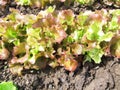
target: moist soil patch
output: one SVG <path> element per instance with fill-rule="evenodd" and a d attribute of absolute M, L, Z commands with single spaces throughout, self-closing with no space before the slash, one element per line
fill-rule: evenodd
<path fill-rule="evenodd" d="M 48 66 L 45 69 L 41 70 L 24 70 L 22 73 L 24 74 L 21 76 L 13 75 L 9 70 L 7 63 L 9 62 L 5 61 L 0 61 L 0 82 L 5 81 L 13 81 L 16 86 L 17 84 L 18 90 L 119 90 L 120 88 L 120 62 L 118 59 L 111 57 L 103 57 L 102 60 L 101 64 L 96 64 L 93 62 L 86 62 L 84 65 L 82 64 L 78 67 L 76 71 L 72 72 L 70 72 L 66 71 L 63 67 L 58 67 L 54 69 Z M 120 7 L 115 7 L 112 5 L 106 5 L 101 2 L 98 0 L 91 6 L 81 6 L 76 3 L 75 3 L 68 7 L 66 7 L 62 5 L 57 6 L 58 11 L 59 10 L 68 9 L 72 9 L 76 15 L 78 13 L 86 10 L 90 10 L 95 11 L 93 10 L 108 9 L 106 10 L 113 9 L 117 9 Z M 4 9 L 0 9 L 0 17 L 4 17 L 8 14 L 10 13 L 10 8 L 15 8 L 19 9 L 22 13 L 26 14 L 34 13 L 32 14 L 36 14 L 42 9 L 36 8 L 32 8 L 28 6 L 17 6 L 14 2 L 10 2 L 12 3 L 7 4 Z"/>

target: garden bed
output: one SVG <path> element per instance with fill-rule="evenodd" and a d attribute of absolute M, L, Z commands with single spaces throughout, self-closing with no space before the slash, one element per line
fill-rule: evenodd
<path fill-rule="evenodd" d="M 83 65 L 83 62 L 79 62 L 79 65 L 75 71 L 73 72 L 66 71 L 63 67 L 57 67 L 54 69 L 48 66 L 44 69 L 40 70 L 28 69 L 30 70 L 24 70 L 22 71 L 22 75 L 20 76 L 12 74 L 9 68 L 8 62 L 3 60 L 0 61 L 0 82 L 5 81 L 13 81 L 16 86 L 17 86 L 19 90 L 119 90 L 120 86 L 120 63 L 119 59 L 110 56 L 110 57 L 103 56 L 105 57 L 102 57 L 102 61 L 100 64 L 96 64 L 92 61 L 93 62 L 85 62 Z M 104 4 L 101 0 L 97 0 L 99 1 L 95 1 L 91 6 L 84 5 L 79 5 L 76 3 L 72 4 L 69 6 L 65 6 L 61 4 L 55 8 L 58 10 L 63 10 L 70 9 L 77 15 L 80 13 L 78 12 L 83 12 L 87 10 L 95 11 L 96 10 L 107 9 L 105 10 L 119 9 L 120 7 L 116 6 L 113 5 L 115 4 L 108 5 Z M 10 2 L 4 7 L 5 8 L 0 10 L 0 17 L 6 17 L 6 15 L 10 14 L 10 8 L 18 9 L 21 13 L 28 14 L 32 14 L 30 13 L 37 15 L 41 9 L 41 8 L 36 7 L 24 6 L 20 6 L 14 3 L 15 2 Z M 41 10 L 43 10 L 47 8 L 47 5 L 46 7 Z"/>

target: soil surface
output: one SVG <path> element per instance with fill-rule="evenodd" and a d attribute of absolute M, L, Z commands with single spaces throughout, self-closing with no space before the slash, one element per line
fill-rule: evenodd
<path fill-rule="evenodd" d="M 74 72 L 69 72 L 65 70 L 63 69 L 65 68 L 60 67 L 53 69 L 49 67 L 45 68 L 47 69 L 37 71 L 33 70 L 26 70 L 22 72 L 25 73 L 21 76 L 18 76 L 12 75 L 8 68 L 7 67 L 7 62 L 0 61 L 0 81 L 9 81 L 11 80 L 17 85 L 18 89 L 19 90 L 119 90 L 120 88 L 120 62 L 118 59 L 110 57 L 105 57 L 104 59 L 103 57 L 103 61 L 101 64 L 97 65 L 93 63 L 90 63 L 88 62 L 83 65 L 82 65 Z"/>
<path fill-rule="evenodd" d="M 0 82 L 5 81 L 13 81 L 16 86 L 17 84 L 18 90 L 120 90 L 120 60 L 117 59 L 112 57 L 102 57 L 103 61 L 98 65 L 93 62 L 87 62 L 83 65 L 81 64 L 77 69 L 75 72 L 69 72 L 65 70 L 61 67 L 56 67 L 58 68 L 53 69 L 48 66 L 43 70 L 37 70 L 39 71 L 33 70 L 24 70 L 22 76 L 18 76 L 14 75 L 10 72 L 8 67 L 7 65 L 7 61 L 0 61 Z M 107 5 L 103 4 L 100 0 L 98 0 L 91 6 L 81 6 L 76 3 L 73 4 L 69 7 L 67 7 L 60 5 L 56 8 L 59 9 L 71 9 L 77 14 L 82 11 L 89 10 L 93 10 L 91 11 L 103 9 L 116 9 L 120 7 L 115 7 L 112 5 Z M 4 9 L 0 9 L 0 17 L 4 17 L 11 12 L 8 10 L 11 8 L 16 8 L 20 10 L 23 14 L 30 13 L 36 14 L 41 10 L 38 8 L 32 8 L 28 6 L 17 6 L 14 2 L 10 2 L 12 3 L 7 4 Z"/>

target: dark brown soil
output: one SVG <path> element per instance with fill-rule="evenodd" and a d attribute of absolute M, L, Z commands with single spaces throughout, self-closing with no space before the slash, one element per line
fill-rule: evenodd
<path fill-rule="evenodd" d="M 119 90 L 120 88 L 120 62 L 118 59 L 114 58 L 115 59 L 108 57 L 110 58 L 104 58 L 103 62 L 99 65 L 98 65 L 91 63 L 87 62 L 85 65 L 81 66 L 74 72 L 68 72 L 61 67 L 55 68 L 57 69 L 53 69 L 49 67 L 45 68 L 47 69 L 37 71 L 33 70 L 27 70 L 23 72 L 25 74 L 22 76 L 18 76 L 12 75 L 8 68 L 3 65 L 8 64 L 5 62 L 0 62 L 0 81 L 7 81 L 11 80 L 18 86 L 19 90 Z"/>
<path fill-rule="evenodd" d="M 65 70 L 63 69 L 65 68 L 60 67 L 53 69 L 48 66 L 48 67 L 43 70 L 35 71 L 37 70 L 27 70 L 23 71 L 23 75 L 21 76 L 16 76 L 12 74 L 7 66 L 7 61 L 0 61 L 0 82 L 12 80 L 17 86 L 19 90 L 120 90 L 120 60 L 117 59 L 112 57 L 103 57 L 103 61 L 102 63 L 98 65 L 93 63 L 94 62 L 86 62 L 84 65 L 80 65 L 76 71 L 74 72 L 69 72 Z M 70 6 L 71 7 L 66 7 L 61 5 L 56 9 L 71 9 L 77 14 L 82 11 L 89 10 L 93 10 L 91 11 L 98 10 L 99 10 L 103 8 L 106 9 L 116 9 L 116 7 L 112 6 L 113 5 L 109 6 L 104 4 L 99 0 L 96 2 L 91 6 L 81 6 L 76 3 Z M 3 17 L 10 13 L 9 10 L 9 8 L 15 8 L 19 9 L 22 13 L 26 14 L 27 13 L 32 13 L 36 14 L 41 10 L 37 8 L 32 8 L 28 6 L 18 6 L 13 2 L 7 5 L 6 5 L 4 9 L 0 9 L 0 17 Z"/>

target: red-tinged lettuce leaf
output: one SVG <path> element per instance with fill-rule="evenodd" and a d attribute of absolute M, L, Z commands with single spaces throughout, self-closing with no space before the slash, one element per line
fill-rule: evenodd
<path fill-rule="evenodd" d="M 89 19 L 94 22 L 94 21 L 101 22 L 101 24 L 106 24 L 108 19 L 108 15 L 107 10 L 103 9 L 101 10 L 100 10 L 93 12 L 90 14 L 89 15 Z"/>
<path fill-rule="evenodd" d="M 76 44 L 71 45 L 72 54 L 74 55 L 78 55 L 82 54 L 83 50 L 83 46 L 79 44 L 78 44 L 74 43 Z"/>
<path fill-rule="evenodd" d="M 41 28 L 45 27 L 49 27 L 47 26 L 51 27 L 51 26 L 59 24 L 58 20 L 57 19 L 57 14 L 56 16 L 57 13 L 56 12 L 50 13 L 49 13 L 46 11 L 42 11 L 38 14 L 37 18 L 38 16 L 38 20 L 33 24 L 33 28 L 43 27 Z"/>
<path fill-rule="evenodd" d="M 66 70 L 71 71 L 75 71 L 78 66 L 78 62 L 77 61 L 73 59 L 68 56 L 64 55 L 62 55 L 58 60 L 58 64 L 59 62 L 60 66 L 64 66 Z"/>
<path fill-rule="evenodd" d="M 12 52 L 13 56 L 15 56 L 26 52 L 25 45 L 25 43 L 21 43 L 18 45 L 13 47 L 13 54 Z"/>
<path fill-rule="evenodd" d="M 12 73 L 16 75 L 22 75 L 23 65 L 19 64 L 9 64 L 9 68 Z"/>
<path fill-rule="evenodd" d="M 13 57 L 10 62 L 12 64 L 18 63 L 22 64 L 28 60 L 29 56 L 29 50 L 30 48 L 27 44 L 25 47 L 26 53 L 25 51 L 25 55 L 20 56 L 20 54 L 18 58 L 18 56 L 13 56 Z"/>
<path fill-rule="evenodd" d="M 6 47 L 5 48 L 5 44 L 1 39 L 0 42 L 0 60 L 7 60 L 10 54 L 10 53 Z"/>
<path fill-rule="evenodd" d="M 29 56 L 28 54 L 25 55 L 19 58 L 17 57 L 13 57 L 10 62 L 12 64 L 18 63 L 22 64 L 26 62 L 28 60 Z"/>
<path fill-rule="evenodd" d="M 2 48 L 1 50 L 0 48 L 0 60 L 7 60 L 10 54 L 10 53 L 6 48 Z"/>
<path fill-rule="evenodd" d="M 60 23 L 58 22 L 56 16 L 52 14 L 48 14 L 46 18 L 46 21 L 48 22 L 45 22 L 49 25 L 46 25 L 51 27 L 52 25 L 56 25 Z"/>
<path fill-rule="evenodd" d="M 44 34 L 41 34 L 43 37 L 41 38 L 46 38 L 56 42 L 59 43 L 65 38 L 66 38 L 67 35 L 65 31 L 66 29 L 66 27 L 60 24 L 59 21 L 59 19 L 58 21 L 56 15 L 52 14 L 49 14 L 45 12 L 42 13 L 41 11 L 39 14 L 39 15 L 43 16 L 39 19 L 38 20 L 38 21 L 33 24 L 32 27 L 35 28 L 41 28 L 42 29 L 42 33 Z M 42 35 L 46 35 L 44 36 Z M 45 13 L 45 16 L 44 14 Z"/>
<path fill-rule="evenodd" d="M 96 13 L 92 14 L 88 17 L 93 20 L 102 21 L 103 16 L 101 15 L 103 14 L 99 14 Z"/>
<path fill-rule="evenodd" d="M 61 23 L 63 24 L 64 23 L 68 23 L 66 24 L 71 25 L 75 22 L 73 22 L 75 16 L 73 12 L 70 10 L 64 10 L 62 11 L 58 14 L 58 18 Z"/>
<path fill-rule="evenodd" d="M 52 28 L 56 30 L 56 31 L 54 35 L 55 35 L 55 42 L 59 43 L 60 44 L 63 40 L 63 39 L 67 37 L 67 35 L 65 31 L 65 30 L 58 26 L 56 26 Z"/>
<path fill-rule="evenodd" d="M 110 46 L 110 51 L 112 55 L 118 58 L 120 58 L 120 36 L 116 36 L 118 35 L 114 36 L 110 43 L 111 43 Z"/>
<path fill-rule="evenodd" d="M 68 60 L 66 61 L 64 66 L 66 70 L 71 71 L 75 71 L 76 70 L 78 66 L 78 62 L 77 61 L 73 59 L 74 60 L 70 59 L 72 60 Z"/>
<path fill-rule="evenodd" d="M 58 64 L 57 60 L 52 60 L 50 61 L 49 61 L 48 65 L 52 67 L 53 68 L 57 67 L 58 66 L 60 65 Z"/>

